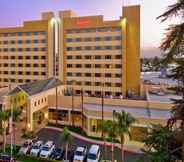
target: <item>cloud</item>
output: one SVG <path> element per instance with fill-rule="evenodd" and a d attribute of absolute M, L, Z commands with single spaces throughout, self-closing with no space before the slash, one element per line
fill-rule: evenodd
<path fill-rule="evenodd" d="M 148 58 L 156 56 L 161 57 L 161 55 L 162 51 L 157 47 L 142 47 L 141 50 L 141 57 L 148 57 Z"/>

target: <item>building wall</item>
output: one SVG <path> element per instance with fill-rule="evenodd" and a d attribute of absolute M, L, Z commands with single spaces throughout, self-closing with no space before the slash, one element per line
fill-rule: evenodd
<path fill-rule="evenodd" d="M 118 96 L 122 95 L 126 95 L 128 90 L 132 90 L 135 94 L 139 94 L 140 82 L 140 64 L 139 60 L 140 50 L 140 38 L 139 34 L 140 30 L 139 23 L 140 19 L 139 18 L 140 12 L 138 6 L 124 8 L 123 16 L 121 19 L 112 21 L 104 21 L 102 16 L 96 16 L 76 17 L 76 15 L 68 14 L 64 11 L 60 13 L 60 59 L 61 62 L 60 67 L 61 70 L 60 77 L 69 88 L 74 87 L 75 93 L 80 94 L 80 90 L 83 89 L 86 93 L 94 95 L 100 95 L 103 87 L 104 95 L 114 95 Z M 133 17 L 131 14 L 133 10 Z"/>
<path fill-rule="evenodd" d="M 53 54 L 53 48 L 52 37 L 53 33 L 51 28 L 52 24 L 51 19 L 44 20 L 24 22 L 24 24 L 22 27 L 10 28 L 0 28 L 0 86 L 7 86 L 9 83 L 14 84 L 25 83 L 37 80 L 42 80 L 52 76 L 52 63 L 48 61 L 52 60 Z"/>

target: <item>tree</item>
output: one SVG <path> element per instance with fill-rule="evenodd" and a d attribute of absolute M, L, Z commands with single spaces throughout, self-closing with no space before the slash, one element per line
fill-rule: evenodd
<path fill-rule="evenodd" d="M 164 40 L 161 45 L 161 49 L 165 52 L 164 57 L 165 55 L 165 61 L 166 63 L 173 62 L 177 64 L 177 66 L 172 70 L 172 74 L 170 77 L 178 81 L 178 86 L 174 88 L 175 91 L 181 93 L 182 95 L 182 99 L 178 100 L 174 100 L 173 115 L 171 119 L 169 119 L 168 123 L 168 127 L 172 128 L 174 129 L 173 134 L 177 134 L 178 138 L 174 140 L 178 140 L 182 141 L 182 147 L 180 147 L 182 154 L 182 158 L 184 161 L 184 144 L 183 140 L 184 130 L 184 117 L 182 116 L 184 113 L 184 62 L 184 58 L 183 60 L 184 52 L 184 21 L 183 17 L 184 13 L 184 0 L 177 0 L 176 3 L 169 6 L 166 12 L 165 12 L 160 16 L 158 17 L 162 22 L 168 20 L 172 20 L 170 19 L 175 18 L 179 19 L 179 23 L 170 25 L 167 30 L 166 36 Z M 175 145 L 175 149 L 179 149 Z M 179 125 L 179 127 L 175 126 Z"/>
<path fill-rule="evenodd" d="M 69 145 L 70 145 L 72 141 L 72 137 L 67 127 L 65 127 L 61 136 L 61 140 L 63 145 L 65 148 L 65 160 L 69 159 L 68 158 L 67 156 L 68 152 Z"/>
<path fill-rule="evenodd" d="M 124 111 L 119 112 L 121 113 L 116 112 L 114 113 L 115 117 L 115 120 L 117 128 L 117 133 L 120 138 L 121 144 L 121 150 L 122 154 L 121 158 L 121 162 L 124 162 L 124 149 L 125 135 L 128 135 L 130 138 L 130 133 L 129 129 L 132 124 L 136 121 L 135 118 L 128 113 Z"/>
<path fill-rule="evenodd" d="M 145 161 L 146 162 L 148 161 L 153 162 L 175 162 L 176 158 L 177 159 L 174 154 L 173 154 L 171 150 L 172 150 L 171 146 L 172 134 L 172 130 L 167 127 L 164 127 L 160 125 L 152 125 L 152 127 L 149 132 L 148 136 L 144 141 L 145 145 L 145 149 L 143 150 L 146 155 L 144 158 L 145 159 L 139 159 L 143 162 Z"/>
<path fill-rule="evenodd" d="M 9 116 L 9 112 L 6 110 L 2 111 L 0 111 L 0 116 L 1 126 L 1 130 L 3 137 L 3 152 L 7 151 L 6 150 L 6 133 L 8 124 Z"/>

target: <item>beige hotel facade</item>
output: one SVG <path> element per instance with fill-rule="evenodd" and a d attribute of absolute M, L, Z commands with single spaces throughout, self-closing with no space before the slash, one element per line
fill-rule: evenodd
<path fill-rule="evenodd" d="M 102 16 L 87 16 L 79 17 L 71 11 L 60 11 L 58 17 L 54 16 L 54 13 L 50 12 L 42 13 L 42 20 L 24 22 L 23 27 L 7 28 L 0 28 L 0 86 L 2 87 L 11 84 L 21 84 L 31 82 L 38 80 L 43 80 L 55 76 L 70 88 L 73 88 L 73 92 L 76 94 L 80 94 L 82 89 L 86 95 L 87 94 L 91 96 L 100 96 L 102 91 L 108 96 L 126 96 L 129 91 L 136 95 L 140 95 L 140 6 L 124 6 L 122 12 L 122 16 L 117 20 L 105 21 Z"/>

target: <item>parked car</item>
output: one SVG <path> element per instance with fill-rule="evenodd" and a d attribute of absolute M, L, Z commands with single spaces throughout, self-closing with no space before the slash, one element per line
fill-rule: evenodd
<path fill-rule="evenodd" d="M 97 145 L 92 145 L 89 150 L 87 157 L 87 162 L 98 162 L 100 159 L 100 153 L 101 155 L 100 151 L 100 147 Z"/>
<path fill-rule="evenodd" d="M 4 154 L 0 154 L 0 162 L 15 162 L 15 159 L 8 155 Z"/>
<path fill-rule="evenodd" d="M 52 156 L 51 154 L 51 159 L 56 160 L 62 160 L 64 156 L 64 150 L 60 148 L 55 148 L 53 151 Z"/>
<path fill-rule="evenodd" d="M 36 156 L 39 156 L 39 154 L 43 145 L 43 141 L 37 141 L 33 146 L 30 152 L 30 155 L 38 157 Z"/>
<path fill-rule="evenodd" d="M 43 145 L 42 149 L 41 147 L 40 157 L 43 158 L 49 158 L 51 155 L 55 147 L 54 142 L 53 141 L 49 141 L 44 144 L 46 145 Z"/>
<path fill-rule="evenodd" d="M 74 155 L 73 162 L 83 162 L 86 157 L 87 153 L 87 147 L 77 147 L 76 152 L 75 150 Z"/>
<path fill-rule="evenodd" d="M 29 153 L 30 153 L 30 151 L 32 147 L 33 143 L 32 140 L 29 139 L 27 140 L 26 141 L 21 147 L 19 151 L 19 154 L 21 154 L 25 155 Z"/>

